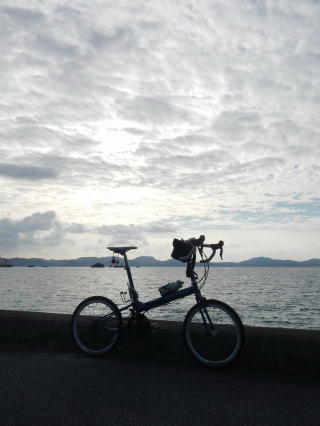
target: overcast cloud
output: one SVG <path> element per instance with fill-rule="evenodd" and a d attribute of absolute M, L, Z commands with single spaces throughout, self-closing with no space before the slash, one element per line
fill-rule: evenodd
<path fill-rule="evenodd" d="M 18 256 L 78 257 L 84 255 L 101 255 L 108 244 L 138 244 L 140 255 L 152 255 L 164 259 L 170 256 L 172 238 L 206 234 L 209 241 L 226 240 L 226 260 L 240 260 L 259 255 L 300 260 L 320 256 L 319 229 L 320 201 L 319 182 L 320 174 L 319 105 L 320 97 L 319 2 L 314 0 L 248 1 L 243 2 L 206 0 L 183 2 L 130 1 L 118 3 L 97 1 L 89 2 L 46 1 L 2 1 L 0 8 L 0 200 L 0 253 L 5 257 Z"/>

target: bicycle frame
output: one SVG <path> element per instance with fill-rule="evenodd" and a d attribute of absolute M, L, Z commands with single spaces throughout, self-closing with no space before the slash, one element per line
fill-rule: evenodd
<path fill-rule="evenodd" d="M 227 304 L 218 300 L 203 298 L 201 291 L 208 277 L 210 265 L 210 259 L 214 256 L 216 249 L 220 249 L 220 257 L 222 257 L 223 240 L 216 244 L 203 244 L 205 238 L 202 234 L 199 239 L 192 238 L 186 241 L 185 247 L 193 246 L 188 256 L 181 257 L 178 244 L 172 244 L 179 250 L 173 251 L 172 257 L 187 263 L 186 275 L 191 281 L 186 287 L 162 296 L 144 302 L 139 300 L 139 296 L 135 288 L 126 251 L 138 248 L 134 246 L 122 247 L 107 247 L 112 251 L 123 256 L 128 279 L 128 291 L 120 293 L 123 304 L 119 306 L 109 299 L 103 296 L 91 296 L 82 301 L 74 311 L 71 322 L 73 339 L 81 351 L 90 356 L 97 356 L 109 352 L 118 342 L 122 332 L 134 335 L 144 335 L 162 327 L 156 322 L 150 321 L 146 313 L 153 308 L 159 307 L 194 294 L 196 303 L 186 313 L 183 324 L 183 334 L 185 342 L 192 355 L 203 364 L 215 368 L 223 367 L 230 364 L 239 356 L 244 341 L 244 330 L 242 322 L 237 313 Z M 204 274 L 199 278 L 195 270 L 197 249 L 201 258 L 200 263 L 204 263 Z M 212 248 L 212 254 L 208 258 L 202 247 Z M 178 281 L 173 288 L 178 288 L 182 286 Z M 121 312 L 126 311 L 123 318 Z"/>
<path fill-rule="evenodd" d="M 203 299 L 195 276 L 191 276 L 191 285 L 185 288 L 174 292 L 167 295 L 156 298 L 146 302 L 141 302 L 139 299 L 138 294 L 135 288 L 128 260 L 126 253 L 123 254 L 125 264 L 125 268 L 127 273 L 129 283 L 128 284 L 131 303 L 124 307 L 118 310 L 121 312 L 128 309 L 131 307 L 133 307 L 134 312 L 141 313 L 185 297 L 192 294 L 195 294 L 196 300 L 199 305 Z M 201 310 L 202 319 L 206 325 L 207 321 L 212 325 L 210 318 L 209 319 L 208 315 L 206 311 L 204 316 L 202 309 Z"/>

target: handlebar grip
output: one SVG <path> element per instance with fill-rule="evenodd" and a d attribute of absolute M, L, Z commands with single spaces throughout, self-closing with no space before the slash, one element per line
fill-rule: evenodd
<path fill-rule="evenodd" d="M 203 244 L 203 247 L 207 247 L 212 249 L 212 252 L 209 258 L 200 261 L 200 263 L 210 262 L 213 257 L 215 256 L 217 248 L 218 249 L 220 250 L 220 256 L 221 260 L 223 260 L 222 255 L 223 257 L 223 251 L 224 241 L 220 240 L 218 244 Z"/>

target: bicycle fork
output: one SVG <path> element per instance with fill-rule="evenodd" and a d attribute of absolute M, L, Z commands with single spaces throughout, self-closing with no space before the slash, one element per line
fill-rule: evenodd
<path fill-rule="evenodd" d="M 206 299 L 202 297 L 201 296 L 201 300 L 198 300 L 199 307 L 200 309 L 200 313 L 203 321 L 203 325 L 206 330 L 208 335 L 212 336 L 216 335 L 217 331 L 216 331 L 213 323 L 205 306 L 205 303 Z"/>

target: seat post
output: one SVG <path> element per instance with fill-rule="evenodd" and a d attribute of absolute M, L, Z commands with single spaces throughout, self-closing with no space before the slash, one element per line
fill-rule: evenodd
<path fill-rule="evenodd" d="M 137 293 L 135 289 L 133 279 L 132 277 L 130 268 L 128 260 L 126 253 L 125 251 L 124 254 L 123 253 L 126 268 L 124 269 L 126 269 L 129 282 L 130 289 L 132 290 L 132 297 L 135 302 L 137 299 Z"/>

